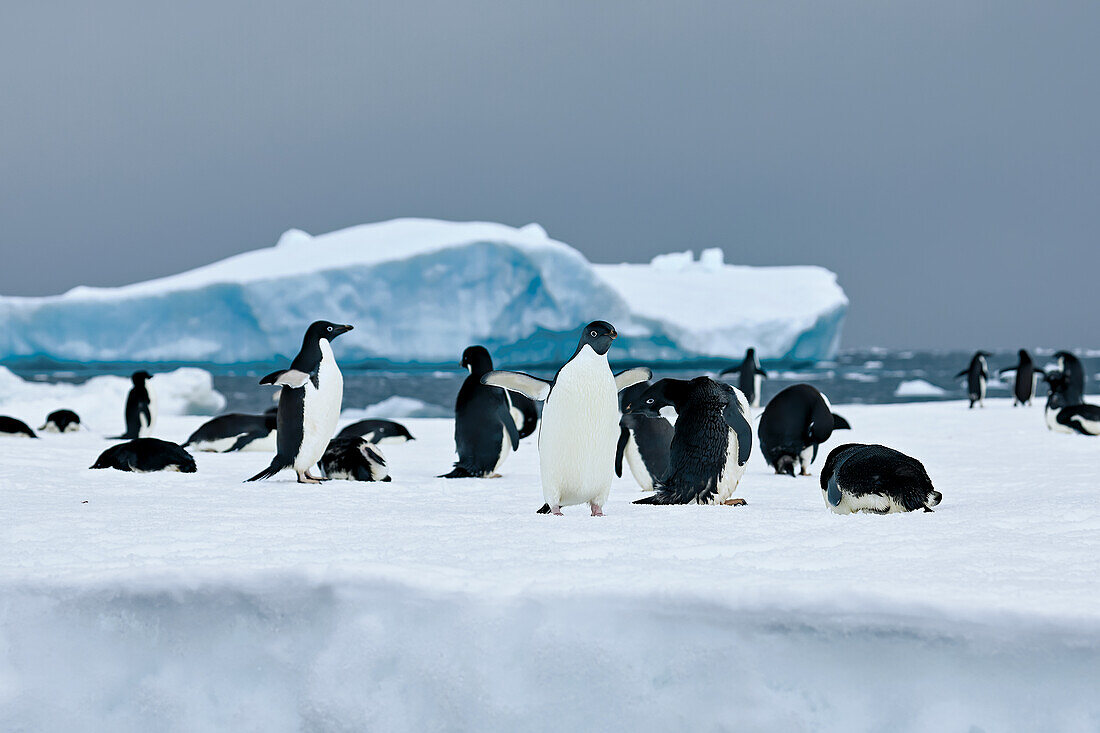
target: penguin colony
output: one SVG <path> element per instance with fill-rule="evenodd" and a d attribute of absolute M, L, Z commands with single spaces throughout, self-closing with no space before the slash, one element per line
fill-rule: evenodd
<path fill-rule="evenodd" d="M 641 490 L 651 493 L 633 503 L 653 505 L 684 504 L 745 505 L 744 500 L 733 496 L 745 472 L 755 437 L 765 461 L 779 474 L 808 476 L 820 449 L 835 430 L 851 428 L 818 389 L 806 383 L 780 389 L 766 404 L 755 431 L 752 409 L 760 404 L 762 379 L 767 377 L 751 347 L 740 364 L 719 373 L 736 375 L 736 386 L 707 377 L 651 381 L 652 372 L 643 366 L 613 373 L 607 358 L 618 332 L 609 322 L 593 321 L 582 330 L 575 351 L 550 381 L 520 372 L 494 371 L 490 353 L 480 344 L 466 348 L 460 364 L 470 371 L 456 398 L 454 438 L 458 460 L 444 478 L 493 478 L 522 440 L 537 433 L 544 504 L 538 513 L 561 515 L 563 506 L 587 505 L 593 516 L 602 516 L 614 476 L 623 476 L 624 461 Z M 343 380 L 331 342 L 354 327 L 319 320 L 308 327 L 298 353 L 288 367 L 265 376 L 259 384 L 280 387 L 278 406 L 261 415 L 225 414 L 207 421 L 181 445 L 150 437 L 157 420 L 156 398 L 149 371 L 134 371 L 124 408 L 125 442 L 105 449 L 90 468 L 140 472 L 163 471 L 196 472 L 196 462 L 186 449 L 209 452 L 276 451 L 269 465 L 247 481 L 267 479 L 290 467 L 301 484 L 336 479 L 391 482 L 392 478 L 379 444 L 403 443 L 415 439 L 403 425 L 389 420 L 360 420 L 333 437 L 342 406 Z M 886 446 L 848 442 L 831 450 L 818 477 L 826 508 L 837 514 L 931 511 L 942 499 L 919 460 Z M 1031 405 L 1040 378 L 1049 386 L 1044 416 L 1051 431 L 1100 436 L 1100 406 L 1084 402 L 1085 372 L 1080 360 L 1068 351 L 1056 352 L 1057 370 L 1045 371 L 1021 348 L 1016 364 L 999 369 L 998 376 L 1014 375 L 1014 407 Z M 978 351 L 956 378 L 965 378 L 971 407 L 983 406 L 990 375 L 986 351 Z M 84 429 L 77 413 L 61 408 L 49 414 L 39 432 L 63 434 Z M 15 417 L 0 416 L 0 436 L 38 438 L 34 430 Z M 676 413 L 675 424 L 666 419 L 665 411 Z"/>

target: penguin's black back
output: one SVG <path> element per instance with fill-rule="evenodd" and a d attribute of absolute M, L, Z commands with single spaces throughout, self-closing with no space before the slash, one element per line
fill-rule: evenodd
<path fill-rule="evenodd" d="M 0 416 L 0 434 L 26 435 L 27 437 L 38 438 L 33 430 L 25 423 L 15 418 L 8 416 Z"/>
<path fill-rule="evenodd" d="M 293 388 L 285 386 L 281 388 L 277 414 L 277 457 L 284 459 L 287 465 L 292 465 L 302 445 L 304 434 L 305 389 L 301 388 Z"/>
<path fill-rule="evenodd" d="M 479 476 L 491 473 L 499 462 L 506 426 L 502 420 L 512 421 L 504 390 L 481 383 L 482 374 L 471 373 L 460 388 L 455 404 L 455 441 L 458 457 L 457 468 L 464 469 L 472 475 Z"/>
<path fill-rule="evenodd" d="M 257 415 L 230 413 L 213 418 L 205 423 L 192 433 L 184 445 L 200 442 L 214 441 L 237 436 L 246 433 L 261 433 L 266 434 L 275 429 L 274 421 L 270 415 Z"/>
<path fill-rule="evenodd" d="M 327 477 L 346 477 L 351 480 L 370 482 L 378 480 L 389 481 L 388 475 L 383 478 L 375 478 L 384 474 L 385 460 L 375 446 L 359 436 L 346 436 L 333 439 L 326 449 L 320 462 L 322 470 Z"/>
<path fill-rule="evenodd" d="M 1026 403 L 1030 401 L 1033 395 L 1034 379 L 1035 370 L 1033 362 L 1030 356 L 1026 350 L 1021 350 L 1019 362 L 1016 369 L 1014 388 L 1014 394 L 1017 400 L 1022 403 Z"/>
<path fill-rule="evenodd" d="M 828 492 L 831 484 L 837 489 L 855 496 L 878 494 L 893 498 L 909 512 L 925 507 L 929 494 L 935 490 L 922 462 L 896 450 L 877 444 L 844 444 L 831 451 L 820 473 L 819 481 L 822 490 Z"/>
<path fill-rule="evenodd" d="M 53 423 L 59 431 L 64 432 L 69 426 L 74 424 L 79 425 L 80 421 L 79 417 L 74 411 L 67 409 L 61 409 L 50 413 L 47 417 L 46 424 Z"/>
<path fill-rule="evenodd" d="M 1058 351 L 1055 356 L 1062 359 L 1063 367 L 1062 371 L 1068 382 L 1064 394 L 1067 404 L 1080 404 L 1084 402 L 1085 374 L 1083 366 L 1079 359 L 1072 353 L 1064 351 Z"/>
<path fill-rule="evenodd" d="M 830 437 L 833 429 L 833 417 L 828 404 L 818 390 L 809 384 L 794 384 L 780 391 L 767 404 L 762 414 L 758 430 L 760 448 L 769 465 L 774 465 L 783 455 L 797 455 L 811 445 L 822 443 Z"/>
<path fill-rule="evenodd" d="M 140 434 L 142 413 L 150 407 L 150 399 L 148 391 L 143 382 L 132 386 L 127 398 L 125 410 L 126 433 L 121 437 L 128 438 L 137 438 Z"/>
<path fill-rule="evenodd" d="M 394 421 L 379 419 L 365 419 L 349 425 L 339 432 L 338 437 L 362 437 L 372 443 L 377 443 L 386 438 L 393 437 L 411 437 L 406 428 L 401 424 Z"/>
<path fill-rule="evenodd" d="M 196 465 L 192 456 L 177 444 L 153 438 L 140 438 L 107 448 L 90 468 L 94 469 L 113 468 L 118 470 L 147 472 L 160 471 L 172 466 L 177 466 L 179 471 L 185 473 L 192 473 L 196 471 Z"/>

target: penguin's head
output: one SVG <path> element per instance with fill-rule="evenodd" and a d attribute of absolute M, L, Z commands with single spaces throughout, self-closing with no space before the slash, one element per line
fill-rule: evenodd
<path fill-rule="evenodd" d="M 942 493 L 934 490 L 933 490 L 928 493 L 925 504 L 926 508 L 938 506 L 942 500 Z"/>
<path fill-rule="evenodd" d="M 786 454 L 779 457 L 775 464 L 775 470 L 776 474 L 785 474 L 795 478 L 795 470 L 796 458 L 792 455 Z"/>
<path fill-rule="evenodd" d="M 627 387 L 620 391 L 619 395 L 620 405 L 620 411 L 625 414 L 629 413 L 633 406 L 646 391 L 650 386 L 650 382 L 644 381 Z"/>
<path fill-rule="evenodd" d="M 588 344 L 598 355 L 605 355 L 611 347 L 612 341 L 617 337 L 617 333 L 613 325 L 605 321 L 593 321 L 586 326 L 582 332 L 578 349 Z"/>
<path fill-rule="evenodd" d="M 487 349 L 480 345 L 473 345 L 466 348 L 463 353 L 461 361 L 461 365 L 469 370 L 472 375 L 483 375 L 493 370 L 493 366 L 491 357 Z"/>
<path fill-rule="evenodd" d="M 405 426 L 398 423 L 394 423 L 392 430 L 385 430 L 385 437 L 379 442 L 395 443 L 416 440 L 409 432 Z"/>
<path fill-rule="evenodd" d="M 1030 355 L 1026 349 L 1019 349 L 1018 354 L 1019 360 L 1020 358 L 1021 363 L 1031 361 Z"/>
<path fill-rule="evenodd" d="M 142 384 L 147 380 L 154 376 L 144 370 L 140 370 L 133 373 L 131 377 L 133 384 L 137 385 Z"/>
<path fill-rule="evenodd" d="M 668 387 L 671 380 L 663 379 L 650 385 L 640 394 L 634 397 L 629 404 L 624 405 L 624 414 L 631 414 L 654 418 L 660 417 L 660 411 L 664 408 L 674 404 L 669 393 Z"/>
<path fill-rule="evenodd" d="M 1051 371 L 1042 378 L 1047 382 L 1049 389 L 1046 407 L 1049 409 L 1060 409 L 1066 406 L 1067 400 L 1065 394 L 1069 386 L 1069 380 L 1063 372 L 1059 371 Z"/>
<path fill-rule="evenodd" d="M 319 342 L 322 338 L 330 342 L 342 334 L 354 329 L 352 325 L 343 325 L 325 321 L 315 321 L 307 330 L 305 340 Z"/>

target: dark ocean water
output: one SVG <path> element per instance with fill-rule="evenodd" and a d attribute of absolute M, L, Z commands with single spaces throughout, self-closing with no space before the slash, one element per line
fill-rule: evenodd
<path fill-rule="evenodd" d="M 972 352 L 901 351 L 878 349 L 861 349 L 842 351 L 835 361 L 800 368 L 764 363 L 771 377 L 763 382 L 762 405 L 782 388 L 795 383 L 808 382 L 822 390 L 834 404 L 859 403 L 871 404 L 958 399 L 966 398 L 964 384 L 953 376 L 968 365 Z M 344 408 L 364 408 L 394 396 L 416 398 L 428 406 L 422 414 L 451 415 L 455 396 L 467 372 L 456 365 L 454 370 L 414 370 L 410 371 L 345 369 Z M 259 369 L 238 369 L 222 367 L 208 367 L 214 374 L 215 387 L 228 398 L 228 411 L 258 412 L 271 406 L 273 389 L 257 385 L 259 378 L 276 365 Z M 13 368 L 22 377 L 39 381 L 63 381 L 80 382 L 99 373 L 129 374 L 133 366 L 56 370 Z M 715 362 L 686 369 L 656 369 L 655 377 L 690 377 L 705 373 L 713 376 L 732 363 Z M 1088 379 L 1087 391 L 1093 392 L 1100 381 L 1100 351 L 1078 352 L 1085 366 Z M 897 393 L 900 383 L 920 379 L 945 391 L 934 396 L 905 396 Z M 1016 352 L 1002 352 L 988 358 L 992 372 L 1016 364 Z M 988 393 L 990 397 L 1009 396 L 1012 387 L 1010 374 L 1005 383 L 991 382 Z M 1049 363 L 1054 349 L 1031 351 L 1037 365 Z M 538 376 L 551 377 L 552 371 L 531 370 Z M 150 371 L 165 371 L 175 366 L 158 365 Z M 1045 387 L 1040 383 L 1039 392 L 1045 396 Z"/>

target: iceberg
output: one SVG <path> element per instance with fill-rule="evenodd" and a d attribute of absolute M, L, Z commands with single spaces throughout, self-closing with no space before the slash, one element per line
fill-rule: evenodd
<path fill-rule="evenodd" d="M 316 318 L 352 323 L 357 327 L 338 342 L 341 362 L 371 366 L 453 364 L 468 344 L 483 343 L 500 363 L 531 366 L 559 363 L 573 353 L 578 329 L 593 318 L 612 321 L 621 333 L 614 354 L 615 361 L 676 363 L 715 359 L 739 359 L 750 345 L 766 360 L 811 361 L 831 358 L 837 349 L 848 302 L 833 273 L 818 267 L 743 267 L 724 264 L 721 250 L 658 256 L 649 264 L 596 265 L 568 245 L 553 239 L 536 223 L 519 228 L 493 223 L 399 219 L 312 236 L 297 229 L 286 232 L 274 247 L 251 251 L 172 276 L 113 288 L 78 287 L 62 295 L 43 297 L 0 297 L 0 360 L 39 362 L 237 364 L 285 360 L 296 354 L 304 328 Z"/>

